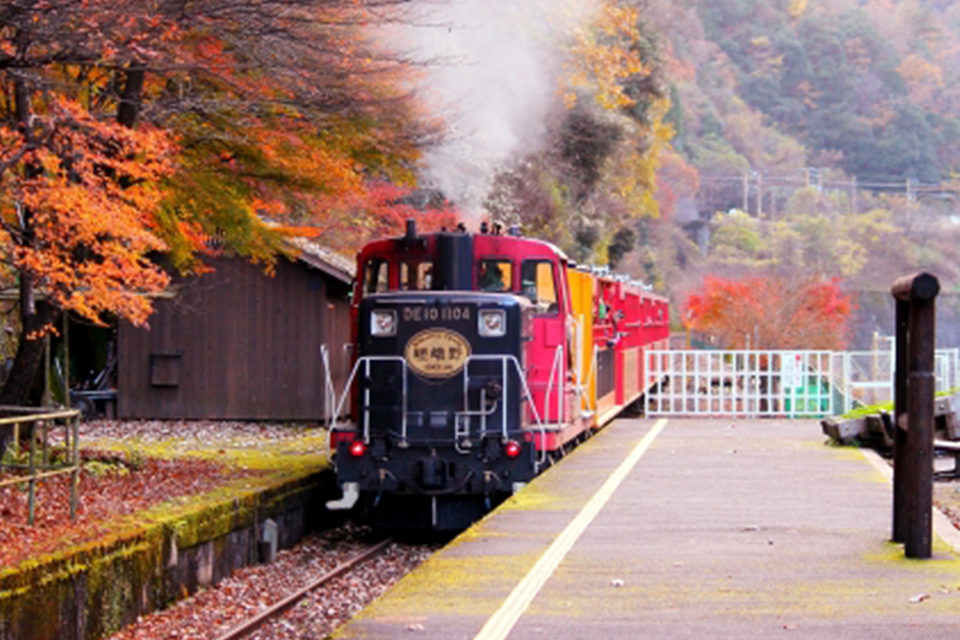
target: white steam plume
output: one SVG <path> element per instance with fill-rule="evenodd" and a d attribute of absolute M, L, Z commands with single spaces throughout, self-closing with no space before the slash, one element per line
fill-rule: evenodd
<path fill-rule="evenodd" d="M 482 216 L 481 205 L 497 170 L 521 155 L 538 150 L 544 141 L 546 116 L 558 103 L 558 82 L 565 42 L 576 27 L 588 20 L 593 12 L 593 2 L 581 0 L 450 0 L 446 2 L 424 0 L 421 7 L 431 26 L 410 27 L 406 30 L 414 58 L 427 64 L 422 100 L 449 124 L 448 139 L 427 153 L 421 184 L 439 189 L 458 205 L 474 224 Z"/>

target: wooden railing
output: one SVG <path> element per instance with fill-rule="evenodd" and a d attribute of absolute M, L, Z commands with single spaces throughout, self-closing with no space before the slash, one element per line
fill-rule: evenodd
<path fill-rule="evenodd" d="M 0 487 L 27 484 L 28 492 L 28 524 L 33 526 L 35 517 L 37 483 L 44 479 L 60 475 L 70 474 L 70 517 L 75 520 L 78 500 L 78 486 L 80 466 L 79 457 L 79 411 L 75 409 L 59 409 L 47 410 L 35 407 L 0 406 L 0 415 L 7 415 L 0 419 L 0 428 L 12 426 L 14 435 L 11 446 L 13 457 L 18 461 L 7 464 L 0 463 L 0 471 L 13 470 L 14 477 L 5 479 L 0 476 Z M 64 457 L 59 460 L 51 460 L 49 438 L 53 430 L 64 428 Z M 20 462 L 20 436 L 25 429 L 28 437 L 29 447 L 26 462 Z"/>

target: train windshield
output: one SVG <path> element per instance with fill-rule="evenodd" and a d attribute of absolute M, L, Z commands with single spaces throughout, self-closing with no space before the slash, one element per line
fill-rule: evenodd
<path fill-rule="evenodd" d="M 400 290 L 427 290 L 431 289 L 432 279 L 433 263 L 429 261 L 406 261 L 400 263 Z"/>
<path fill-rule="evenodd" d="M 363 290 L 366 294 L 382 292 L 387 290 L 389 285 L 388 274 L 388 262 L 382 259 L 372 258 L 366 262 L 364 269 Z"/>
<path fill-rule="evenodd" d="M 553 263 L 548 260 L 527 260 L 522 263 L 521 272 L 521 292 L 535 305 L 537 314 L 554 313 L 558 312 L 558 301 L 556 285 L 554 278 Z"/>
<path fill-rule="evenodd" d="M 512 264 L 509 260 L 497 259 L 486 259 L 478 261 L 477 282 L 477 288 L 482 291 L 510 291 L 512 282 Z"/>

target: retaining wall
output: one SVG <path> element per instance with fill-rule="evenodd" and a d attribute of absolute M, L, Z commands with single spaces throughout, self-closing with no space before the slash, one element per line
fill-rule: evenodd
<path fill-rule="evenodd" d="M 331 494 L 332 478 L 325 472 L 304 477 L 286 480 L 260 490 L 242 491 L 203 504 L 145 516 L 136 528 L 105 534 L 100 540 L 23 563 L 16 567 L 0 570 L 0 640 L 93 640 L 113 633 L 143 614 L 165 606 L 229 575 L 234 569 L 257 562 L 260 525 L 269 517 L 279 524 L 279 547 L 289 547 L 318 524 L 315 520 L 323 515 L 322 501 Z"/>

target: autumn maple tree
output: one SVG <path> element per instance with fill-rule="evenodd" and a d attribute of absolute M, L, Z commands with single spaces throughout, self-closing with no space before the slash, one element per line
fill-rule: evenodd
<path fill-rule="evenodd" d="M 369 26 L 393 17 L 396 0 L 276 0 L 253 3 L 237 0 L 191 4 L 172 0 L 13 0 L 0 7 L 0 184 L 0 251 L 7 285 L 18 290 L 21 338 L 13 367 L 0 394 L 0 404 L 25 403 L 43 353 L 39 337 L 55 329 L 57 315 L 66 310 L 100 324 L 115 316 L 144 325 L 151 310 L 151 296 L 165 288 L 170 278 L 149 256 L 164 251 L 179 270 L 203 270 L 202 255 L 229 251 L 269 265 L 279 251 L 291 251 L 284 238 L 306 226 L 323 239 L 325 230 L 337 231 L 343 245 L 385 225 L 400 228 L 404 190 L 412 186 L 421 145 L 436 135 L 437 127 L 421 114 L 403 80 L 410 69 L 404 60 L 371 44 Z"/>
<path fill-rule="evenodd" d="M 842 291 L 837 280 L 810 280 L 797 283 L 773 276 L 759 276 L 740 279 L 729 279 L 707 276 L 700 290 L 688 296 L 684 306 L 684 321 L 688 329 L 714 336 L 722 347 L 730 348 L 787 349 L 842 349 L 845 343 L 847 323 L 854 309 L 852 299 Z"/>
<path fill-rule="evenodd" d="M 129 37 L 120 28 L 119 2 L 111 8 L 87 6 L 91 3 L 12 2 L 0 9 L 0 68 L 5 96 L 0 113 L 0 256 L 8 271 L 7 281 L 18 288 L 21 336 L 16 356 L 0 397 L 1 404 L 19 404 L 26 401 L 43 353 L 39 338 L 49 330 L 59 310 L 69 309 L 98 322 L 106 311 L 143 324 L 150 308 L 147 296 L 162 289 L 169 280 L 145 256 L 164 247 L 153 230 L 161 196 L 158 184 L 171 170 L 172 141 L 166 133 L 148 126 L 135 130 L 114 118 L 103 118 L 78 89 L 84 85 L 76 80 L 93 63 L 122 69 L 124 62 L 116 53 Z M 148 22 L 143 33 L 150 33 L 156 23 Z M 123 86 L 123 74 L 114 79 Z"/>

